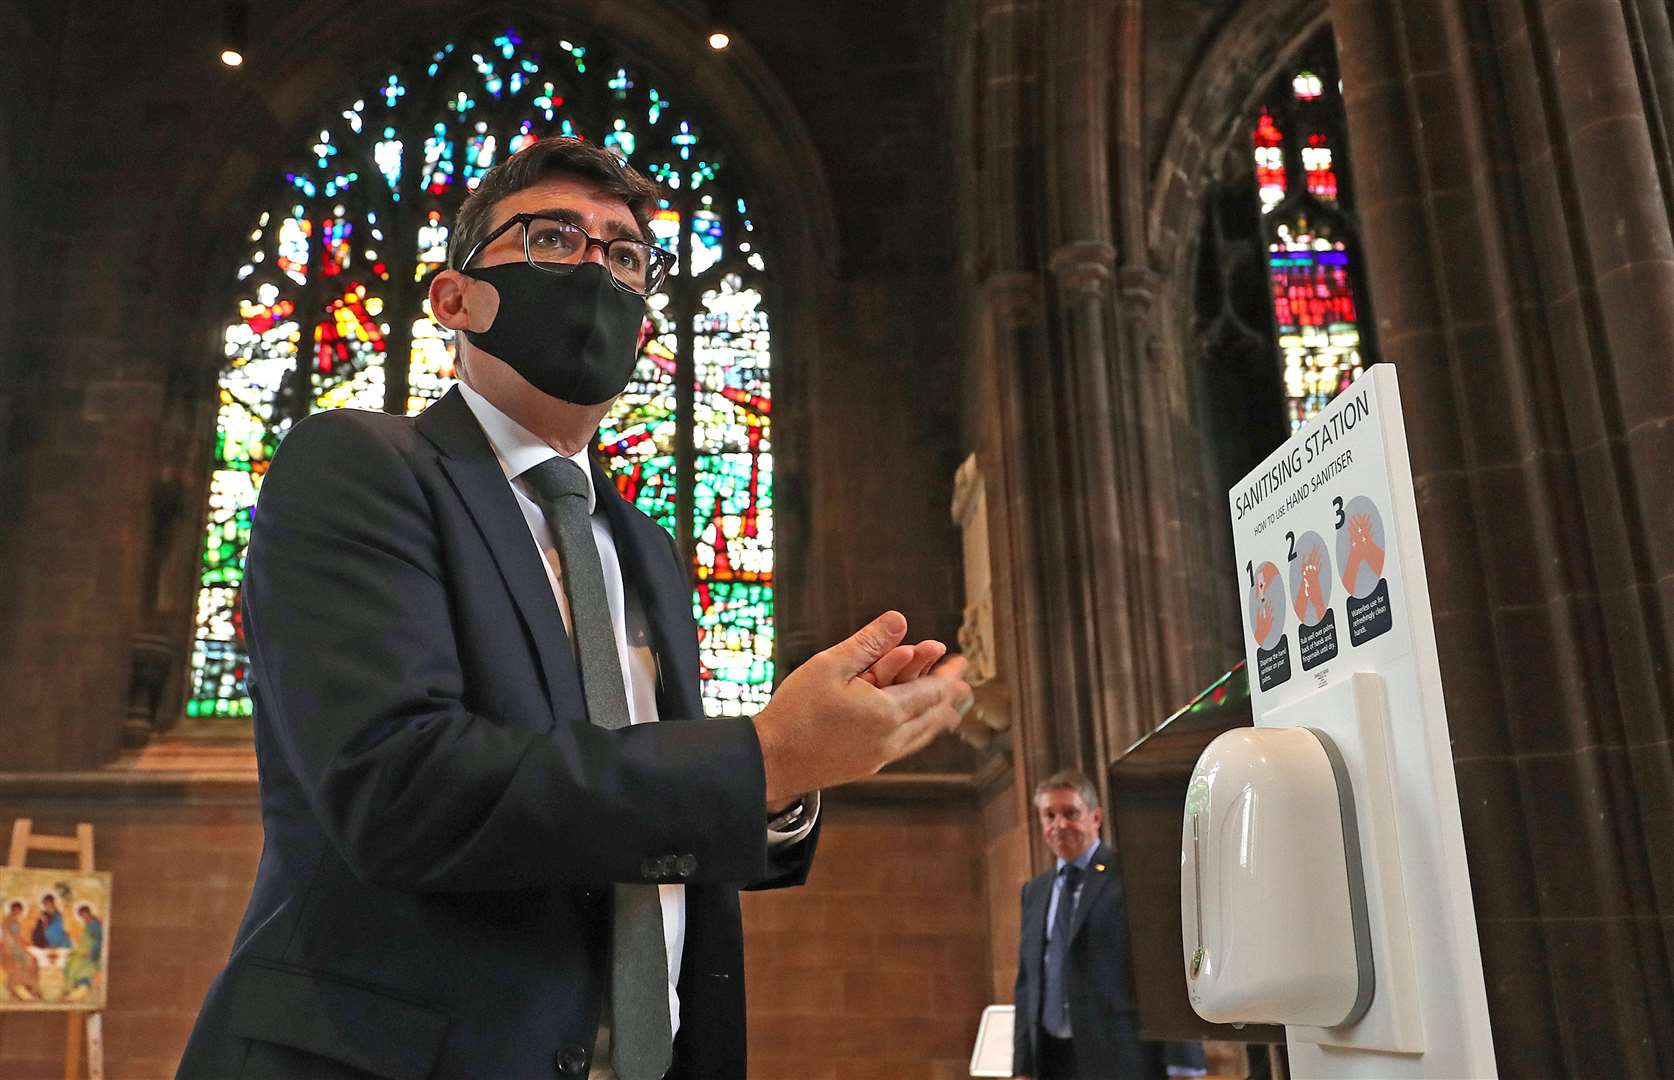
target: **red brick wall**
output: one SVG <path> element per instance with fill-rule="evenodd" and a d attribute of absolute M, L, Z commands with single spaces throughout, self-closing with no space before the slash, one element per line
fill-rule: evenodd
<path fill-rule="evenodd" d="M 1018 786 L 1013 782 L 986 793 L 982 803 L 982 819 L 986 856 L 986 891 L 991 931 L 989 960 L 992 1002 L 1011 1002 L 1016 978 L 1021 916 L 1021 886 L 1034 872 L 1030 860 L 1030 843 L 1034 822 L 1022 801 Z"/>
<path fill-rule="evenodd" d="M 123 798 L 73 804 L 39 799 L 20 802 L 0 795 L 0 828 L 19 816 L 32 816 L 37 833 L 71 833 L 77 820 L 94 824 L 96 868 L 113 872 L 112 916 L 109 927 L 110 986 L 104 1029 L 108 1080 L 155 1080 L 171 1077 L 206 989 L 226 958 L 259 858 L 261 835 L 250 786 L 242 797 L 211 794 L 184 799 Z M 63 1076 L 66 1018 L 61 1014 L 0 1014 L 0 1077 L 18 1080 Z"/>
<path fill-rule="evenodd" d="M 946 1080 L 965 1076 L 982 1007 L 990 1003 L 988 918 L 984 884 L 982 829 L 974 806 L 925 803 L 862 804 L 831 797 L 817 861 L 807 888 L 744 895 L 752 1080 Z"/>
<path fill-rule="evenodd" d="M 882 804 L 846 797 L 829 799 L 819 858 L 808 887 L 744 897 L 753 1080 L 949 1079 L 964 1076 L 981 1008 L 989 1002 L 989 943 L 981 826 L 974 805 L 913 802 Z M 98 868 L 113 871 L 110 1006 L 104 1017 L 109 1080 L 160 1080 L 171 1077 L 203 996 L 226 956 L 256 867 L 261 840 L 251 784 L 158 784 L 121 794 L 108 781 L 89 795 L 44 779 L 28 781 L 33 796 L 0 786 L 0 832 L 18 815 L 33 815 L 36 831 L 69 833 L 78 820 L 94 823 Z M 0 1078 L 24 1080 L 62 1076 L 66 1020 L 61 1014 L 4 1014 L 0 1016 Z"/>

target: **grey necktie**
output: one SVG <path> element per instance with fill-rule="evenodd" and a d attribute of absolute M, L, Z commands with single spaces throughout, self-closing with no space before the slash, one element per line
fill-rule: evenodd
<path fill-rule="evenodd" d="M 580 467 L 568 458 L 555 457 L 523 473 L 556 537 L 588 716 L 592 724 L 611 730 L 629 725 L 628 701 L 597 547 L 593 537 L 588 510 L 588 483 Z M 620 883 L 613 885 L 611 956 L 612 1063 L 620 1080 L 660 1080 L 673 1061 L 667 963 L 658 886 Z"/>
<path fill-rule="evenodd" d="M 1061 883 L 1045 953 L 1041 1024 L 1048 1034 L 1058 1038 L 1071 1038 L 1070 1012 L 1065 971 L 1070 936 L 1083 870 L 1074 864 L 1068 864 L 1060 871 Z"/>

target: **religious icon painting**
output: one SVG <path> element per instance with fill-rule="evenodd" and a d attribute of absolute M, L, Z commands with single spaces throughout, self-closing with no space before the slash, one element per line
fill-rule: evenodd
<path fill-rule="evenodd" d="M 109 940 L 111 875 L 52 869 L 0 867 L 0 1011 L 98 1010 L 106 1007 Z"/>

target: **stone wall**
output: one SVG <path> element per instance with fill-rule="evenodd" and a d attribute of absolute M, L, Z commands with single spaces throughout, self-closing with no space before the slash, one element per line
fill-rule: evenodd
<path fill-rule="evenodd" d="M 1674 1042 L 1674 870 L 1663 855 L 1674 831 L 1674 373 L 1666 348 L 1674 333 L 1674 180 L 1669 73 L 1674 47 L 1666 5 L 1610 0 L 1538 5 L 1420 0 L 1394 8 L 1359 2 L 1332 2 L 1382 347 L 1401 372 L 1409 435 L 1500 1069 L 1507 1074 L 1606 1072 L 1648 1078 L 1664 1071 Z"/>

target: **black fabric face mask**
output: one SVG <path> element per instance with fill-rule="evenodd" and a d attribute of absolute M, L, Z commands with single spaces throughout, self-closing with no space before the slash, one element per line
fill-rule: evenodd
<path fill-rule="evenodd" d="M 640 333 L 646 310 L 645 299 L 616 287 L 606 267 L 590 262 L 580 264 L 570 273 L 557 274 L 539 270 L 523 261 L 461 271 L 494 287 L 499 294 L 499 307 L 492 325 L 485 331 L 465 331 L 470 343 L 502 360 L 537 389 L 557 399 L 580 405 L 599 405 L 623 391 L 635 367 Z"/>

